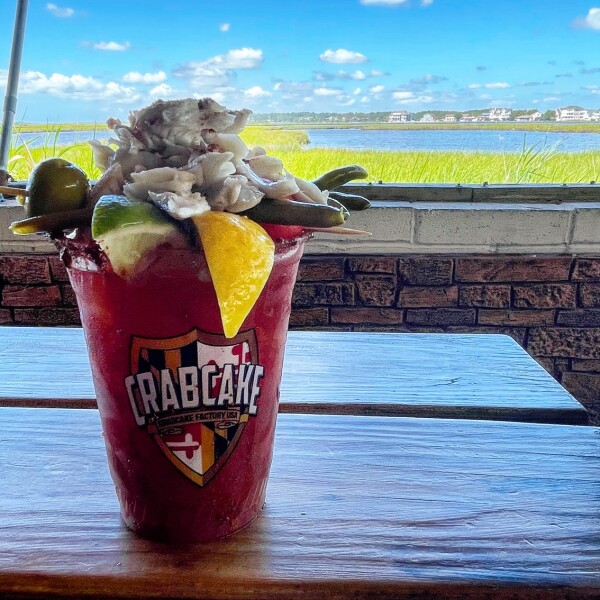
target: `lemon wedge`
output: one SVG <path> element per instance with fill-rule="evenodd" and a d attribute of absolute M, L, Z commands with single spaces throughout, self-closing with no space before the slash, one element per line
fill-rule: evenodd
<path fill-rule="evenodd" d="M 217 297 L 225 336 L 230 339 L 235 336 L 260 295 L 267 281 L 273 266 L 275 246 L 273 241 L 263 228 L 249 218 L 226 212 L 210 211 L 193 218 L 202 244 Z"/>

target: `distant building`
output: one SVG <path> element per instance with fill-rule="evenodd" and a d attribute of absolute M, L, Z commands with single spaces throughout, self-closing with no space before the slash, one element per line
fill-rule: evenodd
<path fill-rule="evenodd" d="M 538 121 L 542 118 L 542 113 L 538 111 L 518 116 L 515 119 L 516 122 L 531 122 Z"/>
<path fill-rule="evenodd" d="M 397 111 L 390 113 L 388 119 L 388 123 L 406 123 L 409 119 L 409 113 L 406 111 Z"/>
<path fill-rule="evenodd" d="M 429 123 L 435 122 L 435 119 L 431 114 L 427 113 L 421 117 L 420 122 L 424 122 Z"/>
<path fill-rule="evenodd" d="M 492 108 L 487 116 L 490 121 L 507 121 L 511 119 L 512 110 L 504 108 Z"/>
<path fill-rule="evenodd" d="M 449 123 L 454 123 L 457 121 L 456 116 L 455 114 L 446 114 L 443 119 L 444 122 Z"/>
<path fill-rule="evenodd" d="M 462 123 L 473 123 L 481 121 L 480 117 L 468 114 L 464 114 L 460 119 L 459 121 Z"/>
<path fill-rule="evenodd" d="M 600 121 L 600 111 L 596 111 L 590 114 L 590 120 L 595 121 Z"/>
<path fill-rule="evenodd" d="M 568 107 L 556 109 L 556 121 L 591 121 L 591 116 L 588 110 L 575 106 L 568 106 Z"/>

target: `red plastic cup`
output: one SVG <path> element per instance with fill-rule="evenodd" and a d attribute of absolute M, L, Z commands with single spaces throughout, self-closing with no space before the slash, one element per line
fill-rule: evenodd
<path fill-rule="evenodd" d="M 126 280 L 82 256 L 75 244 L 68 245 L 62 254 L 76 295 L 87 344 L 109 463 L 125 525 L 146 538 L 175 543 L 204 542 L 228 536 L 249 524 L 263 507 L 272 454 L 283 359 L 293 288 L 305 240 L 304 236 L 276 244 L 275 264 L 263 292 L 235 338 L 224 338 L 216 296 L 203 254 L 191 249 L 168 250 L 136 277 Z"/>

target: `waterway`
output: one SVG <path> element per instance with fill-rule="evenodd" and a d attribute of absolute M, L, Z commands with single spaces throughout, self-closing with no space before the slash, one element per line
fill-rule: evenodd
<path fill-rule="evenodd" d="M 312 148 L 343 148 L 355 150 L 363 150 L 367 149 L 405 151 L 462 151 L 491 153 L 519 153 L 526 149 L 531 148 L 571 153 L 589 150 L 600 150 L 600 133 L 570 133 L 492 130 L 456 130 L 424 129 L 406 130 L 316 129 L 307 129 Z"/>
<path fill-rule="evenodd" d="M 519 153 L 526 149 L 544 150 L 573 153 L 591 150 L 600 150 L 600 133 L 571 133 L 520 131 L 416 129 L 389 130 L 333 129 L 307 129 L 311 143 L 306 148 L 342 148 L 356 150 L 384 150 L 407 151 L 460 151 L 492 153 Z M 25 142 L 31 147 L 43 145 L 67 145 L 84 142 L 93 139 L 108 139 L 109 133 L 103 131 L 61 131 L 55 139 L 52 134 L 36 133 L 22 133 L 14 140 L 14 144 Z"/>

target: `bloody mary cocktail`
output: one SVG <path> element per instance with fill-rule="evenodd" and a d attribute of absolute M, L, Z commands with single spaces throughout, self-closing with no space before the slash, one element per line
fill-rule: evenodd
<path fill-rule="evenodd" d="M 76 294 L 87 343 L 111 473 L 127 526 L 147 537 L 170 542 L 202 542 L 229 535 L 251 522 L 263 506 L 272 452 L 282 366 L 292 291 L 305 238 L 277 243 L 273 269 L 262 294 L 235 337 L 227 340 L 223 334 L 216 295 L 203 255 L 188 248 L 161 254 L 151 267 L 136 277 L 127 280 L 113 273 L 109 267 L 103 269 L 77 259 L 75 248 L 64 253 L 72 286 Z"/>

